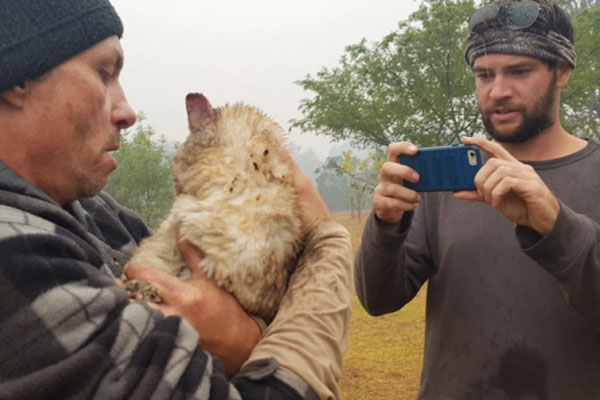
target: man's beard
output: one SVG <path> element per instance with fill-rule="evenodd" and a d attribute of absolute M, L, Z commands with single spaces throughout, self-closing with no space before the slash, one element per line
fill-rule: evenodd
<path fill-rule="evenodd" d="M 552 79 L 545 93 L 536 103 L 530 113 L 526 109 L 521 110 L 523 117 L 522 123 L 512 132 L 498 132 L 491 121 L 492 109 L 485 111 L 480 108 L 480 111 L 484 126 L 494 140 L 505 143 L 523 143 L 538 136 L 544 132 L 554 124 L 555 90 L 557 79 L 557 75 L 555 70 Z M 501 104 L 495 104 L 495 108 Z"/>

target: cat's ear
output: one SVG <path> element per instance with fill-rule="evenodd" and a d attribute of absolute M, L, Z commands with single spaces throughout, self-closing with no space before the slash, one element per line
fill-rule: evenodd
<path fill-rule="evenodd" d="M 189 93 L 186 97 L 186 108 L 187 110 L 189 127 L 192 132 L 203 130 L 206 126 L 215 122 L 217 116 L 215 111 L 208 100 L 203 94 L 197 93 Z"/>

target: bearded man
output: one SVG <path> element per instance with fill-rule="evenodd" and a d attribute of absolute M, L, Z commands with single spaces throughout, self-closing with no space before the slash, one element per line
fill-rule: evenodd
<path fill-rule="evenodd" d="M 478 9 L 470 19 L 465 57 L 474 74 L 481 117 L 493 141 L 482 138 L 463 138 L 463 144 L 477 145 L 489 155 L 475 178 L 476 190 L 455 193 L 441 192 L 420 194 L 402 185 L 403 180 L 415 182 L 420 178 L 414 169 L 394 162 L 400 154 L 415 154 L 419 149 L 407 142 L 391 143 L 375 190 L 373 212 L 367 222 L 355 264 L 355 282 L 359 298 L 369 313 L 379 315 L 396 311 L 410 301 L 427 281 L 425 349 L 419 399 L 600 399 L 600 245 L 600 206 L 600 149 L 597 140 L 587 141 L 572 135 L 561 126 L 559 115 L 560 95 L 576 65 L 572 25 L 565 11 L 544 0 L 530 1 L 504 1 Z"/>

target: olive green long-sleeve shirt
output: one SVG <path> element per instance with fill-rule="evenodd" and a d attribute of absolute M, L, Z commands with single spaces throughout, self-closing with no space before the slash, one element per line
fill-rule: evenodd
<path fill-rule="evenodd" d="M 263 336 L 251 355 L 247 363 L 267 357 L 275 357 L 282 369 L 292 372 L 303 379 L 318 395 L 320 399 L 340 399 L 338 383 L 342 372 L 342 362 L 346 351 L 352 305 L 352 253 L 350 235 L 344 227 L 335 223 L 321 225 L 310 233 L 306 240 L 304 254 L 296 271 L 291 277 L 287 293 L 283 297 L 277 316 L 264 332 Z"/>

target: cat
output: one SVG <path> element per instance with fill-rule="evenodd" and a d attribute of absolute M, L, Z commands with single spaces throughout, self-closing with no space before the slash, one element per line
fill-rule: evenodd
<path fill-rule="evenodd" d="M 159 226 L 153 235 L 143 240 L 130 262 L 160 268 L 185 280 L 190 279 L 190 272 L 176 246 L 177 228 L 181 238 L 198 247 L 204 255 L 199 265 L 218 285 L 234 295 L 242 307 L 250 314 L 269 319 L 276 314 L 281 298 L 285 292 L 288 278 L 302 245 L 303 232 L 299 212 L 297 208 L 294 181 L 291 167 L 283 161 L 280 153 L 271 149 L 285 144 L 284 130 L 257 108 L 242 103 L 214 108 L 203 94 L 191 93 L 186 96 L 186 104 L 190 134 L 175 154 L 172 166 L 176 198 L 169 215 Z"/>

